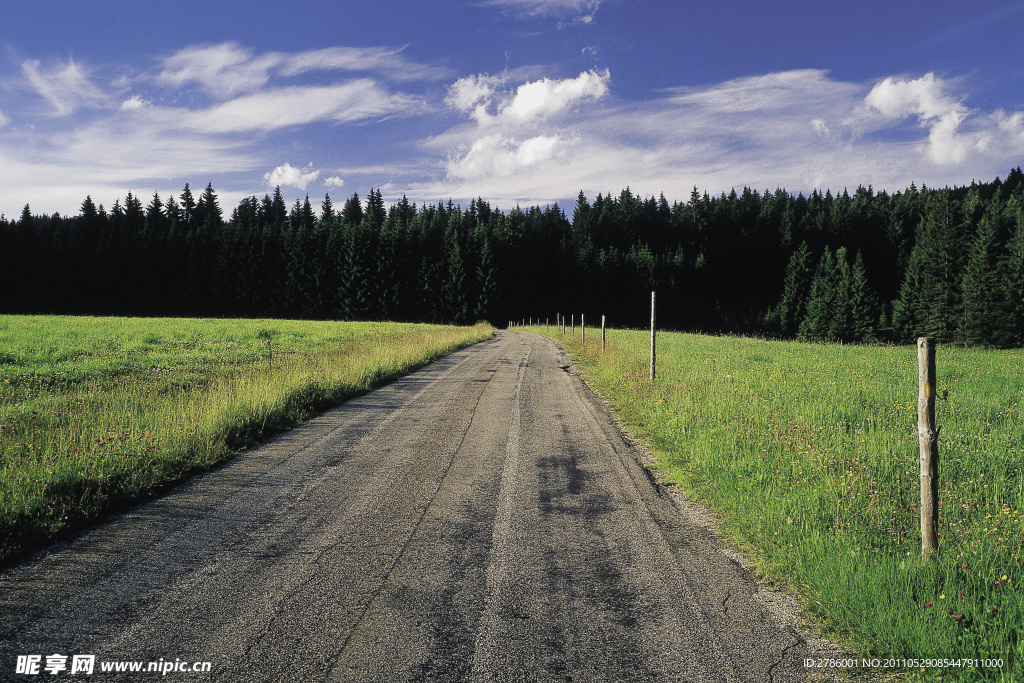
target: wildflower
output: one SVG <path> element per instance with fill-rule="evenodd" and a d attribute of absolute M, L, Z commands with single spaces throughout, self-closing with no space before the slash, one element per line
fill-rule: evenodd
<path fill-rule="evenodd" d="M 939 596 L 940 601 L 941 600 L 943 600 L 947 597 L 946 596 L 944 593 Z"/>
<path fill-rule="evenodd" d="M 955 617 L 956 621 L 961 621 L 963 617 L 963 615 L 961 614 L 957 614 Z"/>
<path fill-rule="evenodd" d="M 964 562 L 961 566 L 962 569 L 967 569 L 968 567 L 968 563 Z"/>
<path fill-rule="evenodd" d="M 932 602 L 929 601 L 925 603 L 925 607 L 928 608 L 929 608 L 932 606 Z"/>

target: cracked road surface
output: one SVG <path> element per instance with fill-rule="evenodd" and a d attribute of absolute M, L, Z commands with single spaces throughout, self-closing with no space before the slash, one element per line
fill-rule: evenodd
<path fill-rule="evenodd" d="M 494 339 L 453 354 L 393 384 L 350 401 L 150 503 L 139 507 L 0 577 L 0 680 L 32 679 L 14 675 L 17 655 L 66 655 L 87 654 L 96 655 L 96 680 L 157 680 L 156 674 L 99 674 L 102 661 L 210 661 L 209 674 L 169 673 L 163 680 L 244 681 L 805 681 L 803 662 L 812 647 L 797 630 L 767 607 L 756 583 L 705 527 L 690 522 L 670 496 L 656 486 L 598 398 L 573 374 L 556 344 L 537 335 L 500 331 Z"/>

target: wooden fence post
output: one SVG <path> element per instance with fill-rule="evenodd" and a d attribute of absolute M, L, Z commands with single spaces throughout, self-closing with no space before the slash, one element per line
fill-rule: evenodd
<path fill-rule="evenodd" d="M 585 318 L 584 314 L 581 314 L 581 344 L 585 346 Z"/>
<path fill-rule="evenodd" d="M 922 544 L 922 557 L 926 562 L 930 555 L 937 550 L 939 470 L 938 441 L 939 429 L 935 429 L 935 391 L 936 377 L 935 340 L 931 337 L 920 337 L 917 342 L 919 378 L 918 421 L 918 430 L 920 449 L 920 521 Z"/>
<path fill-rule="evenodd" d="M 650 380 L 654 382 L 656 375 L 656 314 L 655 291 L 651 292 L 651 315 L 650 338 Z"/>
<path fill-rule="evenodd" d="M 601 322 L 602 351 L 602 353 L 605 351 L 606 347 L 605 318 L 605 315 L 602 315 Z"/>
<path fill-rule="evenodd" d="M 571 314 L 570 318 L 571 322 L 570 335 L 571 338 L 574 337 L 575 331 L 575 315 Z"/>

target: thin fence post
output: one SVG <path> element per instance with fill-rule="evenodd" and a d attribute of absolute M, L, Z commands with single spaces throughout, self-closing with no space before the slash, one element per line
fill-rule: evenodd
<path fill-rule="evenodd" d="M 605 319 L 605 315 L 602 315 L 601 320 L 601 326 L 602 348 L 602 353 L 605 351 L 606 347 Z"/>
<path fill-rule="evenodd" d="M 652 290 L 651 297 L 651 315 L 650 338 L 650 380 L 654 382 L 656 375 L 656 306 L 655 291 Z"/>
<path fill-rule="evenodd" d="M 919 380 L 918 415 L 918 431 L 920 447 L 920 520 L 922 544 L 922 557 L 926 562 L 930 555 L 938 549 L 938 500 L 939 478 L 938 434 L 940 430 L 935 428 L 935 391 L 936 377 L 935 340 L 931 337 L 921 337 L 917 341 Z"/>
<path fill-rule="evenodd" d="M 575 315 L 571 314 L 570 318 L 571 322 L 570 335 L 571 339 L 575 334 Z"/>
<path fill-rule="evenodd" d="M 581 344 L 585 346 L 585 318 L 584 314 L 581 314 Z"/>

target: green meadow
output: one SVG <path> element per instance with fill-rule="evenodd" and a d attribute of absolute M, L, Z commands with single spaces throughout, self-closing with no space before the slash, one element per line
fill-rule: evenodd
<path fill-rule="evenodd" d="M 610 330 L 607 350 L 602 353 L 600 331 L 588 330 L 586 346 L 551 327 L 526 328 L 563 342 L 591 386 L 606 399 L 628 429 L 649 446 L 669 480 L 716 513 L 727 539 L 748 553 L 762 574 L 792 586 L 826 629 L 860 656 L 888 658 L 1002 659 L 1002 668 L 946 668 L 911 672 L 927 680 L 969 679 L 1024 680 L 1024 472 L 1024 350 L 991 351 L 940 346 L 937 353 L 937 423 L 940 429 L 940 549 L 927 564 L 921 559 L 916 347 L 825 345 L 666 333 L 658 334 L 657 380 L 649 381 L 649 332 Z"/>
<path fill-rule="evenodd" d="M 459 348 L 492 336 L 491 326 L 455 327 L 417 324 L 246 320 L 0 316 L 0 565 L 8 563 L 112 511 L 157 495 L 189 476 L 215 466 L 268 435 L 289 428 L 347 398 L 380 385 Z"/>

